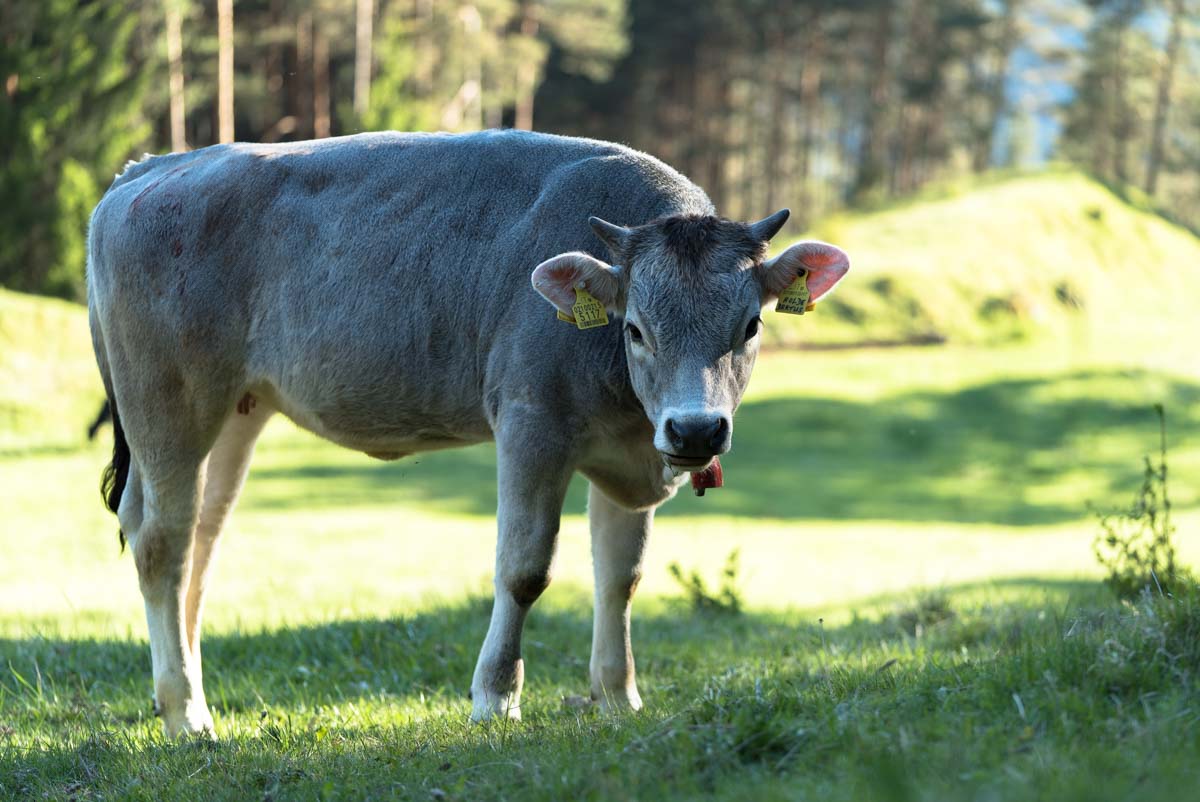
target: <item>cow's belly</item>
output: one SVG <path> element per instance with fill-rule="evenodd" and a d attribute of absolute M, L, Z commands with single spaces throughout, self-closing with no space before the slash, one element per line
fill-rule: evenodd
<path fill-rule="evenodd" d="M 382 459 L 396 459 L 412 453 L 468 446 L 492 439 L 492 432 L 482 411 L 469 404 L 448 399 L 439 404 L 430 404 L 427 397 L 417 400 L 398 393 L 368 388 L 315 387 L 311 384 L 290 387 L 259 383 L 249 391 L 301 427 L 337 444 Z"/>

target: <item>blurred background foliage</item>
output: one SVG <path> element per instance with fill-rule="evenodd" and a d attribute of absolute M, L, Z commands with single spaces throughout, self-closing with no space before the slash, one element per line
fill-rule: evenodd
<path fill-rule="evenodd" d="M 726 216 L 751 219 L 790 205 L 804 228 L 843 209 L 880 206 L 940 182 L 1001 167 L 1030 168 L 1055 159 L 1074 162 L 1121 193 L 1194 228 L 1200 225 L 1200 75 L 1194 0 L 617 0 L 0 0 L 0 154 L 0 286 L 80 300 L 87 215 L 115 173 L 141 153 L 200 147 L 226 140 L 283 141 L 382 129 L 463 131 L 504 125 L 622 141 L 665 159 L 705 188 Z"/>

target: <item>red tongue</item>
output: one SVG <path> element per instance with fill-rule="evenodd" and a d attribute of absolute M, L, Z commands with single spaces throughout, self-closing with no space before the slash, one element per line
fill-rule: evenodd
<path fill-rule="evenodd" d="M 723 486 L 723 472 L 718 458 L 714 458 L 711 464 L 703 471 L 691 473 L 691 482 L 696 496 L 703 496 L 707 488 L 718 488 Z"/>

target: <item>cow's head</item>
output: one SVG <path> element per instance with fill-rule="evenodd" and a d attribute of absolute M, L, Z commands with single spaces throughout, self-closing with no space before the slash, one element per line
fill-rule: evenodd
<path fill-rule="evenodd" d="M 814 241 L 800 242 L 770 260 L 765 259 L 769 240 L 779 231 L 790 213 L 784 210 L 756 223 L 747 224 L 710 216 L 672 216 L 628 229 L 593 217 L 591 227 L 613 254 L 613 265 L 579 252 L 561 254 L 537 266 L 532 277 L 534 288 L 559 310 L 569 315 L 579 286 L 606 305 L 622 327 L 632 385 L 655 429 L 655 446 L 672 469 L 697 471 L 730 448 L 733 414 L 745 390 L 760 345 L 763 309 L 804 271 L 813 302 L 829 292 L 849 269 L 847 254 L 834 246 Z"/>

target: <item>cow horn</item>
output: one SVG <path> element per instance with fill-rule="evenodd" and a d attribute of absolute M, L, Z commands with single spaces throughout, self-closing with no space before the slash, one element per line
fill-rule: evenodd
<path fill-rule="evenodd" d="M 778 232 L 789 218 L 790 210 L 785 208 L 761 220 L 750 225 L 752 236 L 762 242 L 769 242 Z"/>
<path fill-rule="evenodd" d="M 589 224 L 596 235 L 613 251 L 619 251 L 623 248 L 630 234 L 630 230 L 626 228 L 610 223 L 598 217 L 592 216 L 589 220 Z"/>

